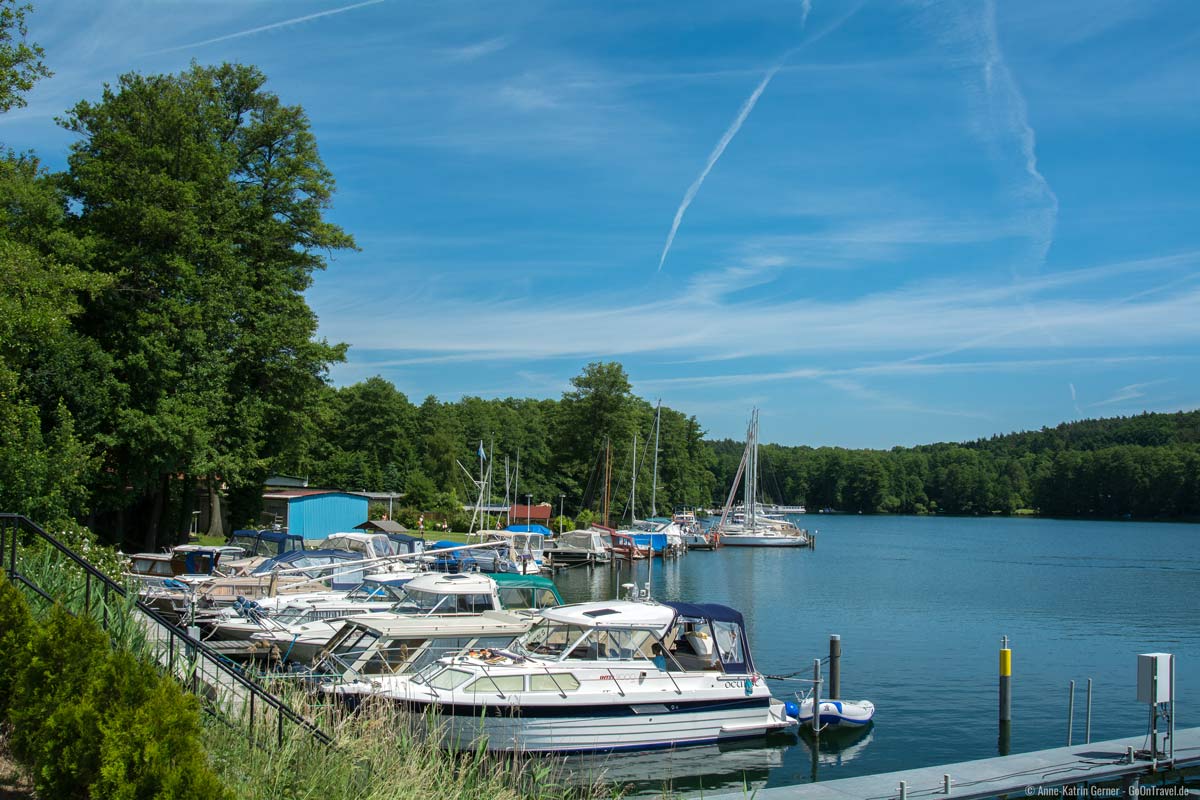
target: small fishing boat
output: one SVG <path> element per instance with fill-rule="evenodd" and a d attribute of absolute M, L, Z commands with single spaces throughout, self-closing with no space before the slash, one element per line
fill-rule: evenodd
<path fill-rule="evenodd" d="M 818 710 L 819 715 L 818 724 L 822 726 L 826 725 L 846 728 L 863 727 L 871 723 L 875 712 L 874 704 L 866 700 L 851 701 L 824 699 L 819 701 Z M 800 701 L 798 719 L 802 727 L 806 725 L 811 726 L 813 715 L 813 698 Z"/>
<path fill-rule="evenodd" d="M 600 531 L 590 529 L 566 532 L 557 537 L 552 547 L 545 551 L 552 566 L 567 566 L 579 564 L 591 564 L 611 561 L 611 552 Z"/>

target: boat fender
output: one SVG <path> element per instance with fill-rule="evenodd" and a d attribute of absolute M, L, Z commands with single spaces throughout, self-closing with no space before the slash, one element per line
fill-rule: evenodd
<path fill-rule="evenodd" d="M 754 685 L 754 681 L 751 677 L 744 680 L 744 692 L 747 697 L 753 694 Z"/>
<path fill-rule="evenodd" d="M 798 704 L 792 701 L 787 701 L 784 705 L 785 714 L 789 717 L 794 719 L 798 719 L 800 715 L 800 708 Z"/>

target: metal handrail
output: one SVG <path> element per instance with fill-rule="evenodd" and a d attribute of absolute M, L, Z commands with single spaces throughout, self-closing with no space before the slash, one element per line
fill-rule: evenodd
<path fill-rule="evenodd" d="M 306 729 L 320 744 L 333 745 L 333 739 L 312 722 L 296 712 L 282 700 L 226 662 L 221 654 L 199 639 L 179 630 L 176 625 L 139 599 L 134 601 L 134 607 L 148 618 L 165 628 L 171 638 L 169 644 L 173 657 L 176 637 L 221 672 L 280 714 L 279 733 L 282 740 L 282 718 Z M 89 576 L 100 581 L 106 592 L 115 592 L 119 597 L 128 598 L 128 591 L 26 516 L 12 513 L 0 513 L 0 569 L 5 569 L 10 580 L 19 581 L 45 597 L 46 593 L 17 571 L 17 545 L 20 531 L 39 537 L 76 564 Z M 7 549 L 7 565 L 3 553 Z M 7 541 L 10 529 L 11 541 Z"/>

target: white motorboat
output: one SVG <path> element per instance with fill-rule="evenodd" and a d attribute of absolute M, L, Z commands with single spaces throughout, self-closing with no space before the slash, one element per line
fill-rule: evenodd
<path fill-rule="evenodd" d="M 213 617 L 207 620 L 209 632 L 206 638 L 222 641 L 247 641 L 257 638 L 256 634 L 286 630 L 293 626 L 332 621 L 354 614 L 383 612 L 391 609 L 404 600 L 403 589 L 381 584 L 365 583 L 348 592 L 328 592 L 281 598 L 272 603 L 270 598 L 259 601 L 246 601 L 233 606 L 234 615 Z"/>
<path fill-rule="evenodd" d="M 773 698 L 764 679 L 753 667 L 741 614 L 725 606 L 628 600 L 584 603 L 543 610 L 540 622 L 506 649 L 490 649 L 440 661 L 378 693 L 411 710 L 438 712 L 449 747 L 470 748 L 485 740 L 489 750 L 532 752 L 577 752 L 688 746 L 757 737 L 797 727 L 782 701 Z"/>
<path fill-rule="evenodd" d="M 504 609 L 531 618 L 544 606 L 561 604 L 561 599 L 552 582 L 540 576 L 504 575 L 501 583 L 489 576 L 475 573 L 457 574 L 428 573 L 414 579 L 397 591 L 397 599 L 390 607 L 378 611 L 378 615 L 394 619 L 475 615 Z M 347 614 L 334 618 L 327 617 L 309 620 L 299 620 L 283 625 L 273 625 L 254 632 L 250 638 L 275 652 L 279 652 L 284 659 L 308 664 L 328 647 L 345 622 Z"/>
<path fill-rule="evenodd" d="M 422 617 L 390 614 L 368 615 L 347 618 L 341 628 L 327 644 L 307 675 L 319 691 L 335 695 L 343 699 L 375 694 L 393 685 L 402 678 L 420 670 L 442 658 L 460 656 L 472 650 L 507 647 L 517 637 L 528 631 L 534 620 L 532 616 L 501 612 L 489 611 L 476 615 Z"/>

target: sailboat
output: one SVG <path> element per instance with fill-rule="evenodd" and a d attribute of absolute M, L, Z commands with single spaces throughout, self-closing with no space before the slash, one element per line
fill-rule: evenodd
<path fill-rule="evenodd" d="M 808 546 L 809 539 L 806 533 L 787 521 L 764 514 L 757 498 L 758 474 L 758 410 L 754 409 L 748 426 L 746 446 L 720 519 L 714 529 L 721 545 L 729 546 L 798 547 Z M 740 478 L 743 482 L 743 507 L 740 513 L 736 513 L 733 504 Z"/>
<path fill-rule="evenodd" d="M 671 519 L 655 517 L 656 512 L 658 449 L 661 414 L 661 401 L 656 412 L 654 432 L 655 446 L 650 519 L 640 520 L 636 518 L 636 498 L 638 463 L 637 458 L 637 434 L 634 435 L 633 447 L 632 485 L 630 498 L 631 522 L 630 528 L 618 530 L 618 534 L 629 537 L 638 548 L 649 548 L 650 554 L 658 556 L 674 555 L 685 552 L 683 532 L 679 525 Z"/>

